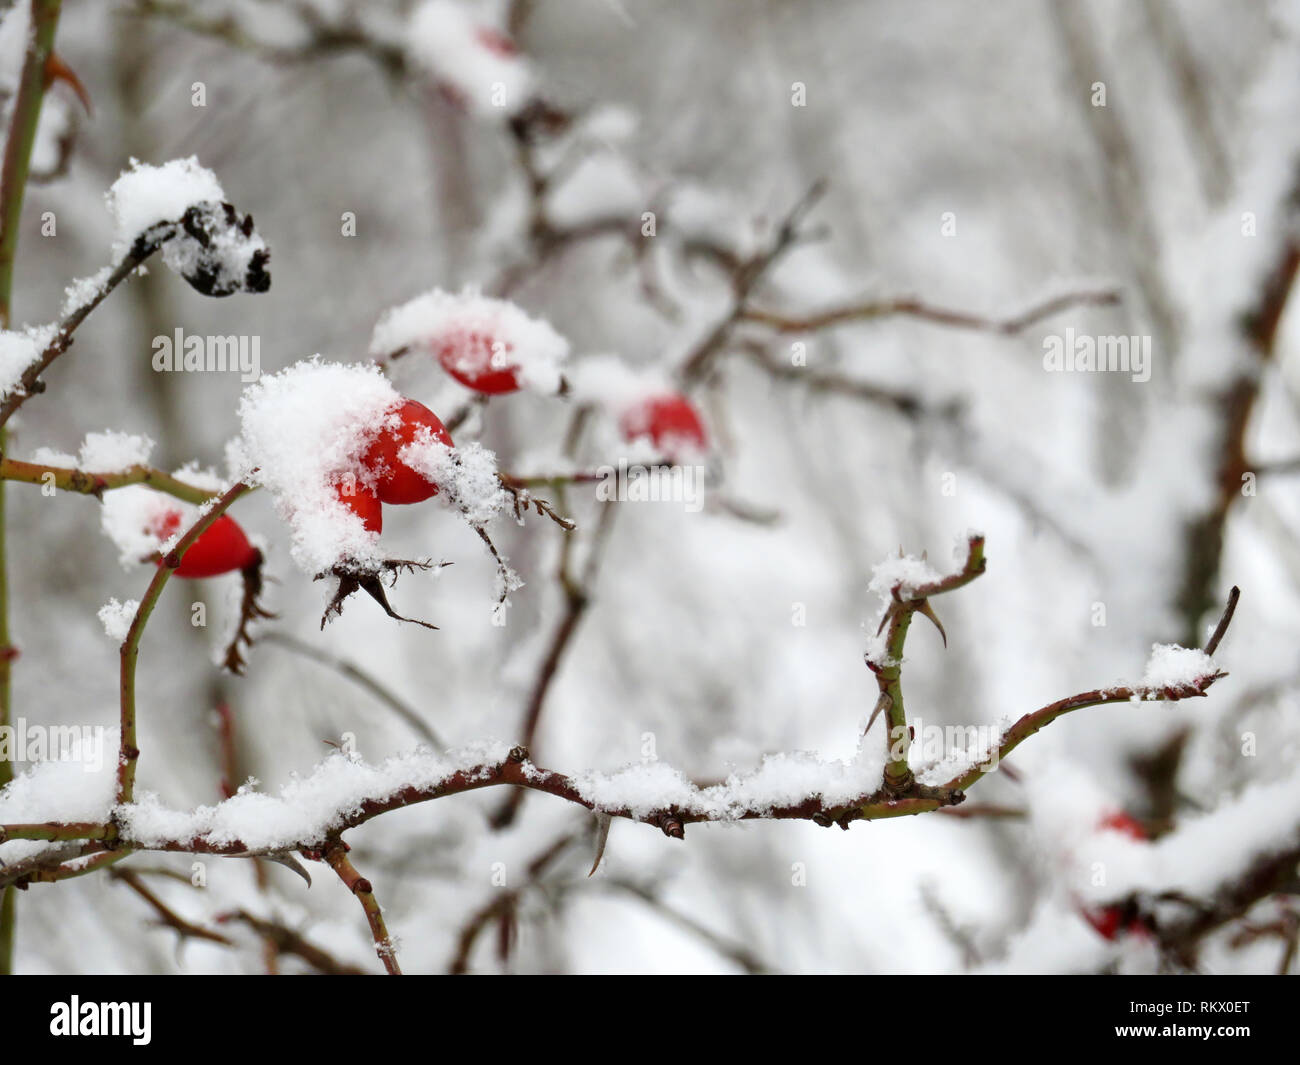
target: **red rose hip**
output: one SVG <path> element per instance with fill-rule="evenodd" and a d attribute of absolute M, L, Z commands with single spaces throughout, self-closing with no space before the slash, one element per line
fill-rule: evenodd
<path fill-rule="evenodd" d="M 177 577 L 196 579 L 212 577 L 245 569 L 260 559 L 260 553 L 251 543 L 238 523 L 228 515 L 223 514 L 213 521 L 185 552 L 178 567 L 174 571 Z M 182 515 L 180 511 L 171 510 L 164 513 L 154 525 L 153 532 L 162 540 L 171 539 L 180 529 Z"/>
<path fill-rule="evenodd" d="M 682 445 L 698 451 L 705 451 L 708 445 L 707 434 L 700 416 L 692 404 L 681 394 L 669 393 L 644 400 L 625 412 L 620 420 L 620 427 L 625 438 L 630 441 L 649 436 L 655 447 L 669 454 Z"/>
<path fill-rule="evenodd" d="M 336 488 L 337 499 L 354 514 L 361 519 L 366 530 L 377 535 L 382 532 L 382 510 L 381 501 L 376 494 L 355 481 L 340 483 Z"/>
<path fill-rule="evenodd" d="M 446 372 L 466 387 L 481 393 L 493 395 L 513 392 L 520 389 L 519 368 L 510 358 L 513 347 L 510 343 L 495 340 L 489 335 L 474 330 L 437 343 L 436 356 Z"/>
<path fill-rule="evenodd" d="M 439 487 L 419 472 L 401 461 L 399 454 L 404 447 L 416 441 L 422 429 L 427 429 L 434 439 L 448 447 L 454 446 L 451 437 L 435 414 L 420 403 L 408 399 L 390 411 L 379 434 L 361 457 L 362 468 L 374 475 L 377 499 L 382 503 L 403 505 L 421 502 L 437 494 Z"/>

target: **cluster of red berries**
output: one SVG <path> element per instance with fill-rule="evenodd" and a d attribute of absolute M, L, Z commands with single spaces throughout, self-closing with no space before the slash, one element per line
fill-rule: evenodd
<path fill-rule="evenodd" d="M 402 449 L 413 442 L 423 429 L 427 429 L 435 440 L 451 448 L 452 439 L 436 415 L 417 401 L 405 399 L 387 414 L 383 428 L 361 456 L 357 473 L 339 481 L 335 488 L 338 500 L 361 519 L 366 529 L 378 535 L 382 530 L 382 504 L 401 505 L 419 503 L 437 494 L 438 486 L 399 458 Z M 187 550 L 174 572 L 177 577 L 201 579 L 244 570 L 262 557 L 237 522 L 231 516 L 221 514 Z M 149 531 L 163 542 L 180 531 L 181 510 L 166 510 Z"/>
<path fill-rule="evenodd" d="M 382 505 L 413 505 L 437 495 L 439 486 L 401 460 L 400 451 L 425 431 L 448 448 L 454 446 L 450 435 L 436 414 L 415 400 L 404 399 L 386 414 L 383 428 L 360 457 L 359 469 L 339 479 L 334 488 L 337 499 L 363 522 L 365 529 L 378 535 L 382 530 Z M 697 409 L 681 393 L 667 392 L 649 396 L 623 412 L 618 423 L 626 441 L 647 438 L 669 458 L 682 446 L 702 452 L 708 448 L 708 435 Z M 473 332 L 438 347 L 435 355 L 446 372 L 466 387 L 487 395 L 502 395 L 521 388 L 520 366 L 511 360 L 512 346 L 482 333 Z M 175 574 L 187 578 L 205 578 L 245 569 L 261 556 L 241 528 L 229 515 L 222 515 L 188 548 Z M 180 511 L 169 511 L 154 532 L 163 541 L 179 531 Z"/>
<path fill-rule="evenodd" d="M 440 344 L 435 348 L 436 358 L 447 373 L 467 388 L 486 395 L 500 395 L 518 391 L 522 386 L 520 366 L 511 358 L 514 348 L 510 342 L 496 340 L 486 333 L 472 331 Z M 648 437 L 656 447 L 669 457 L 682 445 L 699 452 L 707 451 L 708 437 L 699 413 L 686 397 L 674 391 L 650 395 L 624 411 L 620 419 L 620 430 L 627 441 Z"/>

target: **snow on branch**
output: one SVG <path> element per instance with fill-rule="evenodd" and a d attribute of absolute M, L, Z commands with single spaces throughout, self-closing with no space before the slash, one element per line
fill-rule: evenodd
<path fill-rule="evenodd" d="M 169 808 L 155 794 L 135 794 L 133 786 L 139 750 L 135 745 L 134 664 L 143 627 L 170 571 L 188 545 L 248 487 L 239 482 L 210 507 L 164 559 L 141 605 L 135 608 L 122 645 L 121 751 L 114 787 L 85 784 L 76 804 L 61 803 L 70 820 L 39 820 L 43 809 L 60 810 L 58 794 L 43 795 L 40 780 L 62 789 L 61 779 L 35 767 L 0 797 L 0 846 L 18 842 L 22 850 L 0 872 L 0 886 L 57 880 L 95 870 L 133 851 L 163 851 L 238 857 L 269 857 L 300 869 L 294 856 L 328 863 L 359 900 L 371 929 L 378 955 L 390 973 L 401 969 L 371 885 L 351 864 L 342 834 L 388 812 L 497 785 L 547 794 L 596 813 L 604 825 L 616 818 L 647 824 L 679 840 L 690 823 L 805 819 L 823 827 L 950 809 L 965 801 L 966 791 L 1031 735 L 1071 710 L 1108 703 L 1166 701 L 1202 696 L 1224 674 L 1212 659 L 1236 608 L 1237 589 L 1203 652 L 1156 645 L 1141 685 L 1092 690 L 1054 703 L 1021 717 L 978 762 L 941 781 L 950 764 L 915 773 L 907 754 L 910 735 L 902 695 L 903 645 L 912 615 L 922 613 L 942 631 L 929 598 L 959 589 L 985 573 L 984 539 L 970 533 L 956 569 L 940 574 L 924 558 L 898 557 L 878 565 L 870 585 L 885 601 L 879 645 L 866 658 L 880 685 L 876 713 L 884 712 L 891 727 L 885 743 L 875 742 L 868 723 L 852 760 L 831 762 L 804 751 L 769 756 L 752 772 L 702 786 L 664 763 L 636 764 L 612 773 L 593 771 L 570 775 L 534 764 L 525 747 L 487 741 L 440 754 L 422 747 L 374 766 L 339 751 L 271 796 L 246 785 L 217 804 L 186 811 Z M 1267 841 L 1254 833 L 1238 857 L 1251 861 L 1284 845 L 1273 838 L 1299 827 L 1285 819 Z"/>

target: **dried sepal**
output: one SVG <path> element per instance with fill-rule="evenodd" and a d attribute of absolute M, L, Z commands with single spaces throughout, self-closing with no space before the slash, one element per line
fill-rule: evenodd
<path fill-rule="evenodd" d="M 243 651 L 251 648 L 254 642 L 251 629 L 259 620 L 275 619 L 276 614 L 265 609 L 261 603 L 264 580 L 262 572 L 264 559 L 259 550 L 253 562 L 240 571 L 243 588 L 239 617 L 235 631 L 226 649 L 223 665 L 226 670 L 235 675 L 242 675 L 246 664 Z"/>
<path fill-rule="evenodd" d="M 403 570 L 408 571 L 439 569 L 452 563 L 444 562 L 433 563 L 429 560 L 400 560 L 390 559 L 382 561 L 377 568 L 362 568 L 346 563 L 340 563 L 327 572 L 317 575 L 316 579 L 337 578 L 339 583 L 322 617 L 321 628 L 334 618 L 341 615 L 344 602 L 356 591 L 363 590 L 381 606 L 387 616 L 399 621 L 413 623 L 435 631 L 439 627 L 431 623 L 403 616 L 394 611 L 388 601 L 383 578 L 385 574 L 390 575 L 390 583 L 395 583 L 396 575 Z"/>

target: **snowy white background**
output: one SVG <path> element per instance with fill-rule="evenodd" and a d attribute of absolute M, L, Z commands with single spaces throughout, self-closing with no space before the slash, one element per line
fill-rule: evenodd
<path fill-rule="evenodd" d="M 861 656 L 879 617 L 871 567 L 900 547 L 946 568 L 951 546 L 972 526 L 987 535 L 988 574 L 938 602 L 950 648 L 923 622 L 913 627 L 904 677 L 910 713 L 929 724 L 996 724 L 1066 695 L 1141 675 L 1152 643 L 1203 639 L 1218 610 L 1191 623 L 1176 607 L 1188 522 L 1212 502 L 1221 410 L 1214 393 L 1252 364 L 1236 326 L 1295 223 L 1281 208 L 1296 173 L 1300 4 L 1126 3 L 964 3 L 537 0 L 515 7 L 532 83 L 563 108 L 595 113 L 560 165 L 549 217 L 559 226 L 657 211 L 652 266 L 672 315 L 647 299 L 639 265 L 616 234 L 563 249 L 512 294 L 570 341 L 573 362 L 610 353 L 633 366 L 671 370 L 731 307 L 726 274 L 685 249 L 695 235 L 749 250 L 818 177 L 830 184 L 808 222 L 827 238 L 792 250 L 754 296 L 755 305 L 796 314 L 866 297 L 916 296 L 941 307 L 1006 318 L 1061 292 L 1121 287 L 1122 307 L 1072 308 L 1011 337 L 894 317 L 800 336 L 747 327 L 781 361 L 802 340 L 811 367 L 911 393 L 939 414 L 923 417 L 773 379 L 738 353 L 723 354 L 714 386 L 698 390 L 724 475 L 699 514 L 676 504 L 623 504 L 581 627 L 549 692 L 533 757 L 573 774 L 641 762 L 648 733 L 658 757 L 696 780 L 718 780 L 780 750 L 851 759 L 877 690 Z M 158 466 L 223 465 L 243 386 L 236 373 L 158 374 L 149 367 L 154 336 L 256 334 L 266 375 L 310 356 L 361 363 L 380 313 L 434 287 L 488 286 L 527 254 L 528 191 L 500 111 L 456 107 L 430 86 L 430 69 L 473 80 L 484 72 L 445 55 L 446 13 L 386 2 L 106 4 L 67 0 L 57 45 L 96 102 L 90 121 L 61 86 L 52 105 L 79 128 L 66 176 L 28 190 L 14 300 L 16 324 L 53 321 L 67 283 L 107 264 L 115 233 L 102 195 L 128 163 L 198 156 L 272 249 L 270 292 L 209 300 L 157 263 L 96 311 L 15 424 L 13 457 L 44 447 L 75 454 L 89 431 L 148 434 Z M 1115 883 L 1212 891 L 1250 856 L 1299 844 L 1300 516 L 1294 476 L 1260 474 L 1257 495 L 1235 501 L 1214 600 L 1238 583 L 1244 598 L 1217 661 L 1232 674 L 1201 701 L 1085 709 L 1035 736 L 970 798 L 1032 812 L 1023 819 L 903 818 L 829 832 L 805 822 L 688 826 L 685 842 L 616 822 L 600 873 L 585 836 L 519 896 L 519 941 L 505 962 L 485 932 L 469 958 L 482 971 L 905 971 L 1150 969 L 1160 964 L 1143 941 L 1101 939 L 1078 915 L 1090 845 L 1102 846 Z M 406 575 L 391 594 L 397 611 L 438 623 L 439 633 L 390 621 L 360 596 L 321 633 L 326 591 L 291 563 L 289 531 L 261 492 L 231 511 L 267 548 L 275 627 L 378 676 L 450 744 L 518 740 L 524 707 L 564 600 L 554 578 L 562 531 L 539 517 L 493 529 L 523 581 L 503 627 L 492 625 L 495 569 L 472 530 L 436 505 L 386 509 L 383 545 L 392 557 L 454 560 L 440 575 Z M 368 763 L 411 749 L 420 737 L 361 687 L 276 643 L 254 647 L 246 679 L 223 678 L 212 664 L 235 591 L 226 581 L 169 586 L 141 648 L 141 787 L 178 810 L 216 802 L 221 774 L 213 705 L 231 704 L 243 770 L 271 794 L 316 765 L 347 732 Z M 93 499 L 8 487 L 16 713 L 31 723 L 117 724 L 118 654 L 96 615 L 103 603 L 140 597 L 149 572 L 121 568 Z M 527 879 L 527 863 L 592 820 L 574 805 L 531 793 L 509 831 L 487 826 L 505 792 L 494 789 L 391 813 L 349 834 L 355 864 L 374 884 L 407 972 L 445 971 L 471 915 Z M 27 972 L 259 972 L 261 953 L 188 942 L 181 953 L 127 888 L 97 875 L 20 895 L 17 968 Z M 378 969 L 359 907 L 320 865 L 312 888 L 277 866 L 259 891 L 249 862 L 209 859 L 204 892 L 159 879 L 156 890 L 194 921 L 240 907 L 287 922 L 349 964 Z M 480 441 L 517 473 L 557 466 L 570 405 L 524 392 L 492 401 L 456 438 Z M 1246 440 L 1258 463 L 1300 453 L 1300 316 L 1284 317 Z M 1065 331 L 1153 336 L 1152 378 L 1043 372 L 1042 338 Z M 351 15 L 411 60 L 397 79 L 361 49 L 293 61 L 310 25 Z M 1274 938 L 1233 946 L 1230 930 L 1208 940 L 1199 963 L 1210 971 L 1274 972 L 1284 945 Z M 1155 817 L 1172 801 L 1174 831 L 1156 847 L 1088 838 L 1107 809 Z M 445 416 L 468 396 L 431 363 L 399 365 L 396 386 Z M 227 10 L 265 55 L 130 9 L 175 6 L 209 22 Z M 1173 789 L 1154 788 L 1137 764 L 1188 730 Z M 1190 103 L 1166 22 L 1174 19 L 1207 106 L 1208 129 Z M 594 434 L 587 461 L 618 461 L 617 437 Z M 590 492 L 571 491 L 569 510 L 582 526 L 595 524 Z M 142 855 L 130 864 L 190 872 L 189 858 Z M 779 512 L 776 523 L 745 522 L 719 503 Z M 1092 81 L 1107 84 L 1107 120 L 1089 113 Z M 196 596 L 211 604 L 207 630 L 188 624 Z M 506 25 L 498 4 L 468 5 L 486 24 Z M 1104 121 L 1118 123 L 1130 153 L 1118 161 Z M 1259 903 L 1256 920 L 1277 919 L 1281 898 Z"/>

